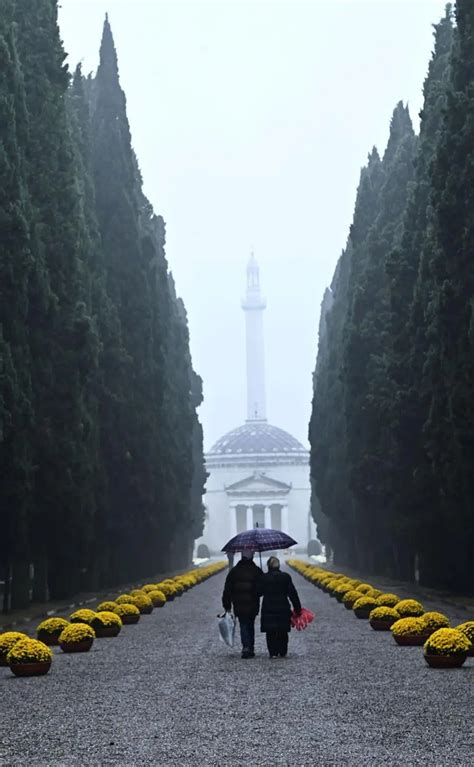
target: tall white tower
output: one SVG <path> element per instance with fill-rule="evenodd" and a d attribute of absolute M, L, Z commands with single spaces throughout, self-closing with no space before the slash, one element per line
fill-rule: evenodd
<path fill-rule="evenodd" d="M 266 307 L 266 302 L 260 291 L 259 266 L 252 252 L 247 267 L 247 285 L 246 296 L 242 303 L 246 318 L 247 383 L 247 421 L 266 421 L 265 384 L 264 343 L 263 324 L 263 312 Z"/>

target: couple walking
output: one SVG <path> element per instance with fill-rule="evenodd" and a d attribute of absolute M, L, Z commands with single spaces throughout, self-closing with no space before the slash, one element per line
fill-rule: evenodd
<path fill-rule="evenodd" d="M 247 659 L 255 657 L 254 647 L 255 633 L 255 620 L 259 612 L 260 597 L 263 597 L 261 617 L 261 631 L 266 633 L 268 651 L 271 658 L 283 657 L 287 655 L 291 613 L 290 600 L 297 615 L 301 612 L 301 604 L 290 575 L 280 571 L 280 563 L 277 557 L 271 556 L 267 563 L 268 571 L 265 575 L 253 561 L 254 552 L 243 551 L 241 560 L 229 572 L 226 579 L 222 600 L 224 610 L 228 611 L 232 609 L 239 622 L 242 645 L 242 658 Z"/>

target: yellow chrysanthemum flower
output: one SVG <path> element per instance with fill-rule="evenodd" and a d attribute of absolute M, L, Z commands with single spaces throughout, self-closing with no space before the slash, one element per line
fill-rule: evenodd
<path fill-rule="evenodd" d="M 474 621 L 469 621 L 463 623 L 456 626 L 456 630 L 461 631 L 467 638 L 470 642 L 473 647 L 474 645 Z"/>
<path fill-rule="evenodd" d="M 397 610 L 402 617 L 417 617 L 421 616 L 424 612 L 424 608 L 420 602 L 414 599 L 405 599 L 399 601 L 395 606 Z"/>
<path fill-rule="evenodd" d="M 7 664 L 7 656 L 10 651 L 17 642 L 24 639 L 28 639 L 27 635 L 21 632 L 10 631 L 0 634 L 0 665 L 2 666 Z"/>
<path fill-rule="evenodd" d="M 78 643 L 95 638 L 95 632 L 91 625 L 87 623 L 72 623 L 63 629 L 58 642 L 67 644 L 74 643 Z"/>
<path fill-rule="evenodd" d="M 400 598 L 396 594 L 390 593 L 383 593 L 376 598 L 378 607 L 379 606 L 395 607 L 400 601 Z"/>
<path fill-rule="evenodd" d="M 369 618 L 371 620 L 397 620 L 400 618 L 399 614 L 397 610 L 391 607 L 385 606 L 378 606 L 373 609 L 370 613 Z"/>
<path fill-rule="evenodd" d="M 427 640 L 424 646 L 424 653 L 427 655 L 450 655 L 465 654 L 469 652 L 471 646 L 469 641 L 463 632 L 456 629 L 448 628 L 440 628 L 432 634 Z"/>
<path fill-rule="evenodd" d="M 96 609 L 96 613 L 104 611 L 111 612 L 113 612 L 117 604 L 115 601 L 104 601 L 99 604 Z"/>
<path fill-rule="evenodd" d="M 396 636 L 419 636 L 425 634 L 426 636 L 426 627 L 421 617 L 408 617 L 406 618 L 401 618 L 394 623 L 391 628 L 392 633 Z"/>
<path fill-rule="evenodd" d="M 26 637 L 16 642 L 10 650 L 7 656 L 7 662 L 9 665 L 18 664 L 47 662 L 51 662 L 53 657 L 53 653 L 47 645 L 40 641 Z"/>
<path fill-rule="evenodd" d="M 421 617 L 425 625 L 428 630 L 434 631 L 440 628 L 445 628 L 450 627 L 450 623 L 448 618 L 444 614 L 437 612 L 425 612 Z"/>
<path fill-rule="evenodd" d="M 85 608 L 78 610 L 71 614 L 70 619 L 71 623 L 91 624 L 96 614 L 95 611 Z"/>

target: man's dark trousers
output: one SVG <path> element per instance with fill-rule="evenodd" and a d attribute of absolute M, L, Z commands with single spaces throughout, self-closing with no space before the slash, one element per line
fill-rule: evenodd
<path fill-rule="evenodd" d="M 255 632 L 255 618 L 243 618 L 239 617 L 239 622 L 241 639 L 243 650 L 244 651 L 254 652 Z"/>

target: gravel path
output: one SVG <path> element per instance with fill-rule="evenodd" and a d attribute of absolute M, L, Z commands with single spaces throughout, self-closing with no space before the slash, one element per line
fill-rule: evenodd
<path fill-rule="evenodd" d="M 317 612 L 316 622 L 303 633 L 292 632 L 288 659 L 271 661 L 267 658 L 263 635 L 258 634 L 256 659 L 245 661 L 218 641 L 216 621 L 224 575 L 215 576 L 163 609 L 143 617 L 137 626 L 125 627 L 118 638 L 97 640 L 90 654 L 71 656 L 57 651 L 50 675 L 34 679 L 16 679 L 8 669 L 0 669 L 0 765 L 56 766 L 153 765 L 160 767 L 235 767 L 338 765 L 473 766 L 474 743 L 471 725 L 474 697 L 474 658 L 458 670 L 430 670 L 423 661 L 421 648 L 398 648 L 389 634 L 377 633 L 298 575 L 292 574 L 304 605 Z M 443 608 L 456 623 L 468 619 L 465 613 Z M 434 602 L 424 607 L 439 608 Z"/>

